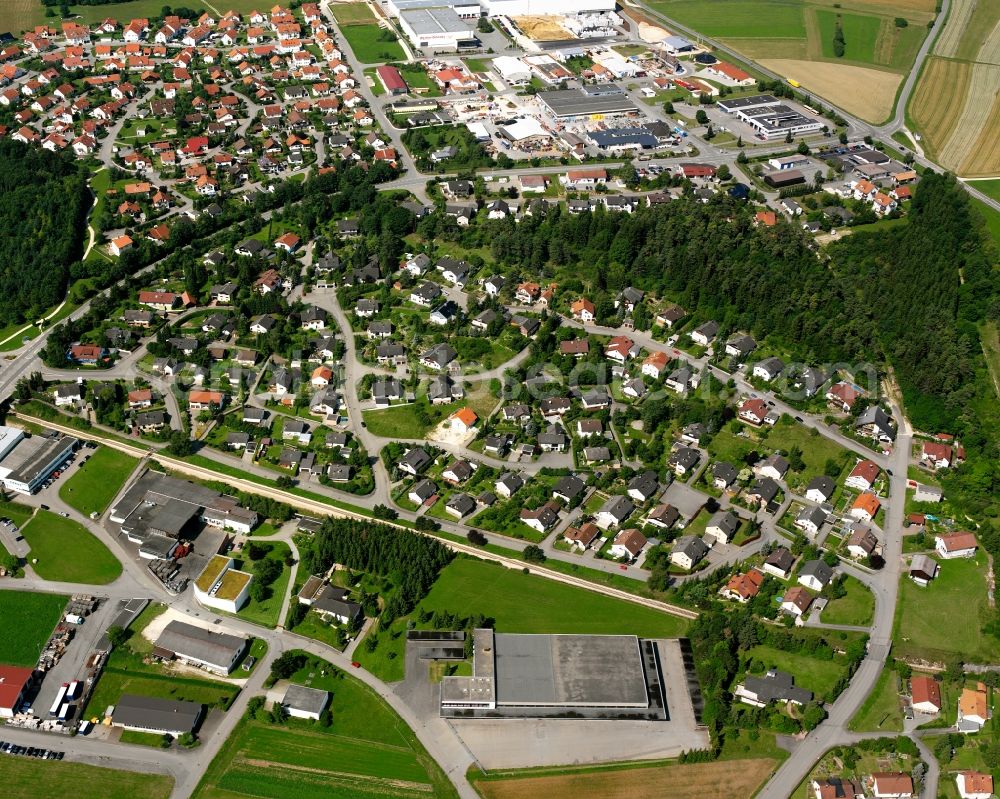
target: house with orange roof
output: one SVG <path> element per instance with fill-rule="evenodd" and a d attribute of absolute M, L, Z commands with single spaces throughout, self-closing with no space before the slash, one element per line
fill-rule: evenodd
<path fill-rule="evenodd" d="M 740 573 L 732 575 L 728 582 L 719 592 L 723 598 L 743 603 L 747 602 L 758 594 L 765 577 L 761 572 L 755 569 L 751 569 L 746 573 Z"/>
<path fill-rule="evenodd" d="M 990 799 L 993 794 L 993 778 L 991 774 L 974 771 L 961 771 L 956 776 L 956 783 L 960 797 L 964 799 Z"/>
<path fill-rule="evenodd" d="M 755 224 L 773 228 L 777 223 L 777 219 L 775 211 L 758 211 L 755 216 Z"/>
<path fill-rule="evenodd" d="M 880 502 L 875 494 L 870 492 L 866 492 L 861 494 L 857 497 L 850 510 L 850 515 L 859 520 L 870 524 L 880 509 Z"/>
<path fill-rule="evenodd" d="M 654 379 L 659 379 L 663 376 L 670 361 L 670 357 L 665 352 L 659 351 L 655 351 L 645 358 L 642 364 L 641 373 Z"/>
<path fill-rule="evenodd" d="M 585 298 L 581 298 L 571 303 L 571 312 L 574 318 L 586 323 L 595 321 L 595 305 L 589 300 Z"/>
<path fill-rule="evenodd" d="M 222 392 L 209 390 L 191 390 L 188 395 L 188 405 L 191 410 L 203 410 L 208 409 L 212 406 L 220 407 L 224 404 L 225 396 Z"/>
<path fill-rule="evenodd" d="M 109 248 L 110 253 L 115 256 L 119 256 L 125 251 L 132 248 L 134 243 L 131 237 L 127 235 L 122 235 L 110 241 Z"/>
<path fill-rule="evenodd" d="M 321 365 L 314 369 L 311 378 L 311 383 L 314 387 L 319 388 L 327 387 L 333 378 L 333 373 L 331 369 L 325 365 Z"/>
<path fill-rule="evenodd" d="M 958 703 L 958 712 L 956 726 L 959 732 L 966 733 L 974 733 L 980 731 L 990 717 L 990 712 L 986 687 L 981 681 L 975 688 L 963 688 Z"/>
<path fill-rule="evenodd" d="M 451 429 L 458 432 L 467 433 L 471 431 L 475 426 L 478 420 L 477 414 L 466 406 L 453 414 L 450 418 L 451 420 Z"/>

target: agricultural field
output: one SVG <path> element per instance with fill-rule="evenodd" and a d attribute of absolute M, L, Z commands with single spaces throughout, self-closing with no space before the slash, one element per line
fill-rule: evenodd
<path fill-rule="evenodd" d="M 37 662 L 43 646 L 63 613 L 69 597 L 53 594 L 0 590 L 0 608 L 4 609 L 0 616 L 0 663 L 32 668 Z"/>
<path fill-rule="evenodd" d="M 986 582 L 987 568 L 985 553 L 980 552 L 973 558 L 941 561 L 938 577 L 923 589 L 902 576 L 894 629 L 894 652 L 897 658 L 921 658 L 933 661 L 945 661 L 958 656 L 969 663 L 990 662 L 1000 657 L 1000 640 L 984 632 L 983 625 L 994 613 L 989 607 Z M 951 623 L 956 608 L 962 608 L 964 621 L 961 625 Z"/>
<path fill-rule="evenodd" d="M 996 134 L 1000 121 L 1000 6 L 995 3 L 978 3 L 973 0 L 956 0 L 951 6 L 949 17 L 921 74 L 908 109 L 908 125 L 921 135 L 925 153 L 961 176 L 975 177 L 1000 175 L 1000 143 Z"/>
<path fill-rule="evenodd" d="M 373 64 L 404 59 L 404 52 L 397 40 L 383 40 L 382 37 L 386 32 L 375 23 L 368 24 L 351 24 L 344 27 L 342 32 L 355 56 L 363 63 Z"/>
<path fill-rule="evenodd" d="M 872 2 L 865 0 L 831 3 L 820 0 L 716 0 L 710 4 L 691 0 L 660 0 L 651 4 L 656 10 L 705 35 L 723 42 L 773 71 L 798 82 L 806 89 L 868 121 L 879 122 L 891 115 L 899 83 L 912 64 L 927 32 L 927 24 L 934 16 L 934 0 Z M 838 21 L 844 33 L 845 51 L 841 58 L 835 57 L 833 39 Z M 907 20 L 906 27 L 896 27 L 896 17 Z"/>
<path fill-rule="evenodd" d="M 65 761 L 45 761 L 24 757 L 5 757 L 3 769 L 4 785 L 4 796 L 10 799 L 35 799 L 40 796 L 72 796 L 76 799 L 105 799 L 110 796 L 127 797 L 131 799 L 167 799 L 173 790 L 174 780 L 171 776 L 122 771 Z"/>
<path fill-rule="evenodd" d="M 29 546 L 28 564 L 42 578 L 51 581 L 104 585 L 117 579 L 123 569 L 120 562 L 102 542 L 79 523 L 46 510 L 38 510 L 33 519 L 20 530 Z"/>
<path fill-rule="evenodd" d="M 0 32 L 10 32 L 16 35 L 22 31 L 32 28 L 36 25 L 45 23 L 44 9 L 38 0 L 5 0 L 0 5 Z"/>
<path fill-rule="evenodd" d="M 281 725 L 254 719 L 243 719 L 211 765 L 194 795 L 200 799 L 212 799 L 238 795 L 281 799 L 324 795 L 356 797 L 360 799 L 438 797 L 453 799 L 454 789 L 412 732 L 378 696 L 360 682 L 323 662 L 312 663 L 290 679 L 332 692 L 331 706 L 332 724 L 328 729 L 309 721 L 291 720 Z"/>
<path fill-rule="evenodd" d="M 137 466 L 138 459 L 107 447 L 99 447 L 91 456 L 60 488 L 59 494 L 61 499 L 87 517 L 92 513 L 102 514 Z"/>
<path fill-rule="evenodd" d="M 498 773 L 476 781 L 475 786 L 484 799 L 532 799 L 543 796 L 553 799 L 674 799 L 688 799 L 695 796 L 705 799 L 726 799 L 752 796 L 773 770 L 776 761 L 764 758 L 728 760 L 700 764 L 635 765 L 618 767 L 565 769 L 549 774 L 533 770 L 517 776 Z"/>
<path fill-rule="evenodd" d="M 647 637 L 675 637 L 683 635 L 688 624 L 685 620 L 636 605 L 490 563 L 469 558 L 459 558 L 445 568 L 429 593 L 411 616 L 398 619 L 392 626 L 390 635 L 380 634 L 378 647 L 371 653 L 364 644 L 356 650 L 355 656 L 367 669 L 387 680 L 398 680 L 404 677 L 403 651 L 406 635 L 401 635 L 409 618 L 414 618 L 422 611 L 446 611 L 462 615 L 483 614 L 494 619 L 499 631 L 527 633 L 631 634 Z"/>

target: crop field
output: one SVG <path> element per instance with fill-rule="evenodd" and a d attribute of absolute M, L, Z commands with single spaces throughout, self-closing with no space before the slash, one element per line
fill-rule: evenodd
<path fill-rule="evenodd" d="M 35 799 L 40 796 L 71 796 L 75 799 L 104 799 L 111 796 L 135 799 L 167 799 L 172 792 L 174 781 L 171 776 L 121 771 L 72 762 L 45 761 L 24 757 L 5 757 L 3 768 L 3 795 L 8 799 Z"/>
<path fill-rule="evenodd" d="M 696 796 L 702 799 L 726 799 L 752 796 L 774 768 L 775 760 L 760 758 L 696 764 L 676 764 L 644 767 L 597 770 L 589 769 L 542 776 L 530 776 L 478 780 L 475 787 L 485 799 L 533 799 L 544 796 L 548 799 L 689 799 Z"/>
<path fill-rule="evenodd" d="M 31 668 L 37 663 L 41 650 L 61 616 L 69 597 L 53 594 L 1 590 L 0 595 L 0 644 L 0 663 Z"/>
<path fill-rule="evenodd" d="M 938 577 L 925 588 L 921 588 L 904 576 L 901 581 L 894 631 L 894 651 L 899 658 L 916 657 L 939 662 L 956 655 L 970 662 L 989 662 L 1000 656 L 1000 641 L 983 631 L 983 624 L 992 613 L 988 606 L 986 578 L 986 555 L 980 552 L 975 558 L 941 561 Z M 960 625 L 950 623 L 956 607 L 963 608 L 965 622 Z"/>
<path fill-rule="evenodd" d="M 499 631 L 527 633 L 631 634 L 645 637 L 675 637 L 683 635 L 688 624 L 685 620 L 623 601 L 479 560 L 459 558 L 446 567 L 418 608 L 428 611 L 440 610 L 465 615 L 480 613 L 493 619 Z M 376 651 L 369 653 L 363 645 L 356 650 L 356 657 L 367 668 L 386 680 L 398 680 L 404 677 L 404 634 L 396 637 L 382 634 Z M 393 634 L 406 628 L 406 618 L 396 620 L 392 628 Z"/>
<path fill-rule="evenodd" d="M 88 517 L 92 513 L 102 513 L 107 508 L 138 463 L 138 459 L 107 447 L 100 447 L 91 456 L 88 461 L 61 486 L 59 492 L 60 498 L 72 507 Z"/>
<path fill-rule="evenodd" d="M 26 30 L 44 22 L 44 10 L 38 0 L 3 0 L 0 4 L 0 32 L 10 32 L 16 35 L 21 31 Z"/>
<path fill-rule="evenodd" d="M 387 41 L 380 39 L 385 31 L 373 22 L 366 24 L 351 24 L 344 27 L 342 32 L 355 56 L 363 63 L 377 63 L 404 59 L 404 52 L 397 40 Z"/>
<path fill-rule="evenodd" d="M 913 128 L 922 135 L 924 151 L 946 168 L 966 177 L 984 177 L 1000 175 L 1000 146 L 996 133 L 1000 118 L 1000 4 L 977 2 L 973 0 L 954 0 L 950 14 L 920 77 L 908 109 Z"/>
<path fill-rule="evenodd" d="M 330 4 L 330 8 L 339 26 L 361 24 L 376 23 L 376 18 L 366 2 L 338 2 Z"/>
<path fill-rule="evenodd" d="M 818 0 L 690 0 L 661 0 L 652 4 L 657 11 L 712 38 L 718 39 L 777 73 L 800 83 L 804 88 L 855 115 L 877 123 L 890 116 L 900 81 L 912 64 L 927 32 L 926 24 L 934 17 L 934 0 L 849 0 L 837 3 Z M 834 57 L 833 40 L 838 18 L 845 34 L 845 55 L 841 58 Z M 895 27 L 895 17 L 905 18 L 909 24 L 903 28 Z"/>
<path fill-rule="evenodd" d="M 28 563 L 40 577 L 47 580 L 102 585 L 112 582 L 121 574 L 122 568 L 121 564 L 104 544 L 79 523 L 51 512 L 39 510 L 28 524 L 21 530 L 30 548 Z"/>
<path fill-rule="evenodd" d="M 200 799 L 247 796 L 275 799 L 309 799 L 316 796 L 340 796 L 364 799 L 439 797 L 451 799 L 455 796 L 453 787 L 410 730 L 382 700 L 363 684 L 326 664 L 323 676 L 315 663 L 292 677 L 293 682 L 308 682 L 331 693 L 332 726 L 328 728 L 294 720 L 282 726 L 245 719 L 241 721 L 222 752 L 213 761 L 194 796 Z"/>

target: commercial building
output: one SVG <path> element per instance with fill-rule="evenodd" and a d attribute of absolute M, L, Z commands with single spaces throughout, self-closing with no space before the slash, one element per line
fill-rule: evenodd
<path fill-rule="evenodd" d="M 540 92 L 537 98 L 544 111 L 553 118 L 562 120 L 601 117 L 612 115 L 638 115 L 639 109 L 627 94 L 615 84 L 587 86 L 580 89 L 563 89 Z"/>
<path fill-rule="evenodd" d="M 53 437 L 37 435 L 29 437 L 20 429 L 0 425 L 0 482 L 5 488 L 24 494 L 33 494 L 55 470 L 69 458 L 79 443 L 75 438 L 53 434 Z"/>
<path fill-rule="evenodd" d="M 570 712 L 579 717 L 598 719 L 622 718 L 660 720 L 668 717 L 657 643 L 626 635 L 540 635 L 496 633 L 490 629 L 476 629 L 473 635 L 473 675 L 443 678 L 440 687 L 441 715 L 452 718 L 499 717 L 515 718 L 564 716 Z"/>
<path fill-rule="evenodd" d="M 398 16 L 400 27 L 404 33 L 416 47 L 434 50 L 456 50 L 462 47 L 472 47 L 477 46 L 474 24 L 459 16 L 454 8 L 445 6 L 406 8 L 401 10 Z"/>
<path fill-rule="evenodd" d="M 19 711 L 26 692 L 33 682 L 34 676 L 34 670 L 30 668 L 0 665 L 0 718 L 11 718 Z"/>
<path fill-rule="evenodd" d="M 531 71 L 520 59 L 510 56 L 500 56 L 492 60 L 492 64 L 493 68 L 508 85 L 521 85 L 529 82 L 531 78 Z"/>
<path fill-rule="evenodd" d="M 129 730 L 178 736 L 193 732 L 200 721 L 203 711 L 203 706 L 196 703 L 127 694 L 123 694 L 112 712 L 112 725 Z"/>
<path fill-rule="evenodd" d="M 236 569 L 234 560 L 224 555 L 214 555 L 194 583 L 194 594 L 197 601 L 204 606 L 235 613 L 246 603 L 253 575 Z"/>
<path fill-rule="evenodd" d="M 147 470 L 119 500 L 111 510 L 110 520 L 121 525 L 122 532 L 134 543 L 139 544 L 141 556 L 148 559 L 169 557 L 172 552 L 171 544 L 193 532 L 198 523 L 241 533 L 248 533 L 258 524 L 257 512 L 242 507 L 235 498 L 223 495 L 205 487 Z"/>
<path fill-rule="evenodd" d="M 157 640 L 154 654 L 167 659 L 174 658 L 225 676 L 231 672 L 247 648 L 247 639 L 233 635 L 213 631 L 175 620 L 168 623 Z"/>
<path fill-rule="evenodd" d="M 320 716 L 326 708 L 330 697 L 329 692 L 294 684 L 289 684 L 281 701 L 281 705 L 291 717 L 315 720 L 319 720 Z"/>
<path fill-rule="evenodd" d="M 819 132 L 825 126 L 822 121 L 805 115 L 799 111 L 781 102 L 772 95 L 757 95 L 751 97 L 721 100 L 717 103 L 717 107 L 724 112 L 735 116 L 755 130 L 761 139 L 770 140 L 792 136 L 801 136 Z"/>

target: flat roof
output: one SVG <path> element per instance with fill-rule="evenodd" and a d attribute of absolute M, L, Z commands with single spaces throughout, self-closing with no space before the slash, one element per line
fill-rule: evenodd
<path fill-rule="evenodd" d="M 494 637 L 497 705 L 647 707 L 649 700 L 638 637 L 624 635 L 545 635 L 496 633 Z"/>
<path fill-rule="evenodd" d="M 222 573 L 229 565 L 231 559 L 225 556 L 216 554 L 212 557 L 196 580 L 195 583 L 198 589 L 204 592 L 208 592 Z"/>
<path fill-rule="evenodd" d="M 12 450 L 4 457 L 0 466 L 0 475 L 6 480 L 31 485 L 48 474 L 57 461 L 73 449 L 77 442 L 74 438 L 63 436 L 54 439 L 37 436 L 20 439 Z"/>
<path fill-rule="evenodd" d="M 562 89 L 537 93 L 537 97 L 550 111 L 554 116 L 561 117 L 635 112 L 639 110 L 635 103 L 625 94 L 620 92 L 611 92 L 599 94 L 586 93 L 578 89 Z"/>
<path fill-rule="evenodd" d="M 243 589 L 252 579 L 252 574 L 231 568 L 225 572 L 220 585 L 214 596 L 219 599 L 224 600 L 235 600 Z"/>
<path fill-rule="evenodd" d="M 401 10 L 400 16 L 416 35 L 433 35 L 445 33 L 469 33 L 471 28 L 468 22 L 461 19 L 452 8 L 429 7 L 425 8 L 413 8 Z"/>

